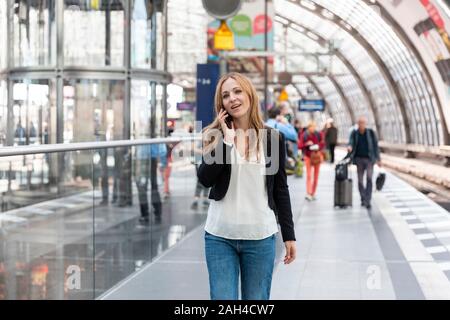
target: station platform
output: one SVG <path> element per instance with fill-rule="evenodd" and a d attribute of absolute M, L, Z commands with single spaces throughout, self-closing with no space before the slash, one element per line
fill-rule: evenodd
<path fill-rule="evenodd" d="M 297 241 L 297 259 L 289 265 L 283 265 L 284 248 L 281 238 L 277 237 L 276 265 L 272 285 L 271 299 L 437 299 L 450 299 L 450 213 L 443 208 L 394 175 L 388 172 L 385 186 L 381 192 L 374 192 L 371 210 L 360 206 L 355 167 L 351 168 L 353 180 L 353 206 L 345 209 L 333 208 L 334 166 L 326 162 L 321 168 L 316 202 L 305 200 L 305 178 L 288 177 Z M 186 299 L 190 300 L 209 299 L 208 276 L 204 254 L 204 223 L 191 230 L 181 241 L 180 241 L 146 265 L 101 295 L 99 299 L 109 300 L 122 299 Z M 338 152 L 336 159 L 344 157 Z"/>

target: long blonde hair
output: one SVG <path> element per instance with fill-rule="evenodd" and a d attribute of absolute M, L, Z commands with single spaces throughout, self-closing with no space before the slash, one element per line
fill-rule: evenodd
<path fill-rule="evenodd" d="M 203 137 L 207 137 L 208 130 L 216 129 L 223 133 L 221 125 L 217 117 L 217 116 L 223 107 L 224 109 L 221 91 L 224 82 L 231 78 L 236 81 L 250 100 L 249 129 L 254 129 L 257 133 L 257 155 L 259 155 L 261 135 L 261 131 L 264 127 L 264 123 L 259 106 L 259 99 L 255 88 L 249 79 L 240 73 L 233 72 L 223 75 L 219 80 L 216 88 L 214 102 L 215 100 L 215 109 L 216 117 L 211 124 L 204 128 L 203 133 L 204 133 Z M 214 148 L 215 148 L 218 142 L 217 140 L 208 141 L 204 139 L 204 149 L 205 153 L 209 152 Z M 248 159 L 248 154 L 249 150 L 247 148 L 246 153 L 246 158 Z"/>

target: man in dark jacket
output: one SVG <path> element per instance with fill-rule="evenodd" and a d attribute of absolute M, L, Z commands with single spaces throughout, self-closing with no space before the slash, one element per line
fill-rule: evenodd
<path fill-rule="evenodd" d="M 330 163 L 334 163 L 335 148 L 337 143 L 338 131 L 336 127 L 335 127 L 333 123 L 333 119 L 329 119 L 328 122 L 325 137 L 326 146 L 330 153 Z"/>
<path fill-rule="evenodd" d="M 376 162 L 380 167 L 381 165 L 380 154 L 376 134 L 372 129 L 366 128 L 367 124 L 367 119 L 361 116 L 358 120 L 358 128 L 350 133 L 350 139 L 348 149 L 353 162 L 357 166 L 358 180 L 358 186 L 361 198 L 361 205 L 371 209 L 372 182 L 373 167 Z M 365 170 L 367 173 L 367 180 L 366 185 L 364 188 L 363 179 Z"/>

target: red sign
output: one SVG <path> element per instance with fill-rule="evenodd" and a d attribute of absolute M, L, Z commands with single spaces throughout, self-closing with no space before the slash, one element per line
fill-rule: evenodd
<path fill-rule="evenodd" d="M 272 27 L 272 22 L 271 18 L 265 15 L 259 15 L 255 17 L 253 24 L 253 32 L 254 34 L 258 34 L 265 33 L 265 27 L 266 17 L 267 19 L 267 32 L 270 32 Z"/>
<path fill-rule="evenodd" d="M 431 0 L 420 0 L 422 4 L 426 9 L 428 13 L 428 14 L 438 28 L 443 29 L 445 28 L 444 22 L 438 10 L 430 1 Z"/>

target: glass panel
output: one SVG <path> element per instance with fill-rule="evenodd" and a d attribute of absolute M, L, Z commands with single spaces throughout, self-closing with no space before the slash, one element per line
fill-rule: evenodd
<path fill-rule="evenodd" d="M 14 133 L 8 133 L 14 135 L 14 145 L 43 144 L 52 143 L 56 143 L 56 109 L 55 80 L 42 79 L 44 80 L 20 80 L 14 81 L 13 88 L 13 109 L 14 129 Z"/>
<path fill-rule="evenodd" d="M 1 203 L 0 224 L 0 242 L 2 246 L 0 250 L 0 299 L 22 300 L 27 299 L 93 299 L 93 261 L 92 160 L 92 151 L 71 152 L 9 157 L 0 158 Z"/>
<path fill-rule="evenodd" d="M 164 136 L 163 129 L 163 116 L 162 103 L 164 86 L 156 83 L 142 80 L 132 80 L 131 97 L 131 135 L 132 139 L 152 138 L 152 132 L 154 132 L 154 137 L 159 137 Z M 154 131 L 151 130 L 153 124 Z"/>
<path fill-rule="evenodd" d="M 77 142 L 119 140 L 123 138 L 124 110 L 124 81 L 120 80 L 88 80 L 72 79 L 64 81 L 64 143 Z"/>
<path fill-rule="evenodd" d="M 157 84 L 156 87 L 156 107 L 155 118 L 156 120 L 155 125 L 155 129 L 156 137 L 161 137 L 165 136 L 164 132 L 163 131 L 164 127 L 163 122 L 164 117 L 163 116 L 163 108 L 162 104 L 163 96 L 163 90 L 165 89 L 163 85 Z"/>
<path fill-rule="evenodd" d="M 175 144 L 160 144 L 131 147 L 7 157 L 0 157 L 0 243 L 0 299 L 91 299 L 100 295 L 178 242 L 189 232 L 204 222 L 209 203 L 207 189 L 201 188 L 197 181 L 193 161 L 198 158 L 191 153 L 194 144 L 189 142 Z M 182 136 L 189 134 L 183 131 L 175 133 Z M 160 292 L 155 291 L 155 297 L 160 297 Z"/>
<path fill-rule="evenodd" d="M 55 64 L 56 41 L 55 14 L 55 1 L 39 0 L 30 1 L 18 0 L 14 0 L 13 33 L 13 44 L 14 66 L 49 66 Z"/>
<path fill-rule="evenodd" d="M 131 66 L 134 68 L 150 68 L 151 64 L 151 45 L 152 47 L 151 19 L 153 7 L 150 0 L 134 0 L 132 4 L 131 21 Z"/>
<path fill-rule="evenodd" d="M 124 28 L 125 22 L 124 9 L 121 1 L 114 0 L 102 1 L 77 1 L 77 5 L 71 0 L 65 0 L 64 23 L 64 60 L 65 65 L 109 66 L 123 66 L 124 60 Z"/>
<path fill-rule="evenodd" d="M 168 55 L 170 58 L 168 61 L 168 68 L 169 72 L 189 72 L 194 74 L 192 86 L 195 86 L 196 63 L 204 63 L 207 59 L 207 33 L 206 33 L 208 21 L 210 18 L 205 11 L 200 1 L 168 0 Z M 185 77 L 187 81 L 192 81 L 190 77 Z"/>
<path fill-rule="evenodd" d="M 0 1 L 0 70 L 6 69 L 7 65 L 7 34 L 8 36 L 7 29 L 7 1 Z"/>
<path fill-rule="evenodd" d="M 7 127 L 7 82 L 5 81 L 0 81 L 0 146 L 2 146 L 6 145 Z"/>
<path fill-rule="evenodd" d="M 107 150 L 94 150 L 94 183 L 95 205 L 94 209 L 95 223 L 95 292 L 97 297 L 123 279 L 136 271 L 182 239 L 187 233 L 205 221 L 209 202 L 207 198 L 209 190 L 197 186 L 195 170 L 190 153 L 192 143 L 186 142 L 178 144 L 163 144 L 145 145 L 128 148 L 111 148 Z M 161 298 L 161 293 L 155 287 L 155 298 Z M 194 205 L 192 201 L 195 194 L 199 194 Z M 184 157 L 170 156 L 175 154 L 185 155 Z M 186 131 L 177 134 L 186 135 Z"/>
<path fill-rule="evenodd" d="M 156 15 L 156 24 L 157 30 L 156 35 L 157 33 L 156 44 L 156 69 L 161 70 L 165 69 L 164 68 L 164 49 L 163 45 L 164 33 L 164 18 L 162 12 L 157 12 Z"/>
<path fill-rule="evenodd" d="M 94 245 L 95 253 L 95 296 L 98 296 L 135 271 L 145 262 L 150 260 L 150 235 L 148 230 L 139 230 L 137 219 L 139 215 L 138 206 L 134 203 L 132 187 L 132 159 L 131 148 L 111 148 L 93 150 L 94 203 L 95 241 Z"/>
<path fill-rule="evenodd" d="M 131 110 L 131 139 L 141 139 L 150 138 L 150 126 L 151 104 L 151 90 L 149 81 L 141 80 L 132 80 L 131 85 L 131 100 L 130 104 Z"/>

